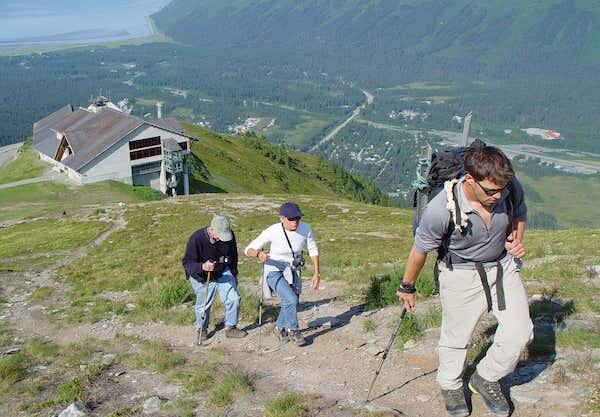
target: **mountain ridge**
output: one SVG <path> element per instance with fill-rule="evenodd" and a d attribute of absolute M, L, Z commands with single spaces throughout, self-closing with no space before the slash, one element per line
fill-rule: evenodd
<path fill-rule="evenodd" d="M 259 59 L 277 55 L 291 62 L 306 61 L 316 67 L 346 69 L 346 74 L 369 78 L 365 71 L 381 69 L 384 65 L 395 65 L 398 74 L 408 75 L 413 71 L 423 71 L 432 75 L 450 72 L 453 76 L 482 74 L 499 75 L 540 73 L 554 76 L 576 72 L 590 73 L 600 62 L 594 51 L 600 35 L 600 4 L 596 1 L 555 0 L 547 1 L 530 0 L 524 3 L 513 0 L 500 3 L 489 1 L 485 2 L 434 0 L 424 2 L 377 0 L 372 1 L 342 0 L 327 2 L 311 0 L 301 2 L 266 0 L 255 2 L 240 0 L 213 1 L 209 0 L 175 0 L 153 16 L 160 29 L 176 40 L 206 49 L 242 49 Z M 440 68 L 429 68 L 432 64 Z"/>

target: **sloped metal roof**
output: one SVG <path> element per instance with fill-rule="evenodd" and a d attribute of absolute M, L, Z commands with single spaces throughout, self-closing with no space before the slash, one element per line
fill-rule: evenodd
<path fill-rule="evenodd" d="M 94 112 L 80 108 L 74 111 L 71 105 L 67 105 L 39 121 L 34 123 L 33 148 L 54 159 L 60 143 L 60 137 L 65 136 L 72 153 L 61 162 L 74 170 L 79 171 L 129 133 L 144 124 L 154 126 L 169 132 L 182 135 L 191 139 L 196 139 L 188 135 L 180 122 L 171 117 L 148 122 L 139 118 L 107 107 L 98 112 Z M 182 150 L 175 139 L 167 138 L 174 142 L 178 149 L 173 150 Z"/>
<path fill-rule="evenodd" d="M 94 117 L 87 117 L 77 122 L 72 126 L 67 128 L 64 132 L 73 154 L 63 161 L 64 164 L 77 171 L 98 156 L 130 132 L 145 123 L 142 119 L 117 111 L 112 110 L 107 108 L 98 113 L 88 113 Z"/>
<path fill-rule="evenodd" d="M 33 124 L 33 131 L 35 136 L 36 131 L 39 131 L 44 129 L 63 119 L 73 112 L 73 107 L 69 104 L 65 106 L 38 121 Z"/>
<path fill-rule="evenodd" d="M 162 138 L 163 147 L 172 152 L 175 151 L 181 151 L 182 149 L 178 142 L 173 138 L 172 137 Z"/>

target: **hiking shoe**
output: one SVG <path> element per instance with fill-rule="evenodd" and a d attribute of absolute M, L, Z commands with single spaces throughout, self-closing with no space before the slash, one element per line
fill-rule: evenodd
<path fill-rule="evenodd" d="M 247 332 L 239 329 L 234 325 L 235 326 L 227 327 L 225 330 L 225 334 L 227 338 L 242 338 L 246 336 L 247 336 Z"/>
<path fill-rule="evenodd" d="M 307 343 L 306 339 L 304 338 L 299 330 L 288 330 L 288 334 L 289 340 L 293 342 L 298 346 L 305 346 Z"/>
<path fill-rule="evenodd" d="M 273 329 L 275 334 L 281 343 L 284 343 L 289 342 L 289 338 L 287 332 L 286 333 L 285 329 L 280 329 L 276 326 L 275 325 Z"/>
<path fill-rule="evenodd" d="M 446 390 L 442 389 L 441 392 L 444 399 L 447 412 L 449 416 L 456 417 L 464 417 L 469 416 L 470 412 L 469 412 L 465 398 L 464 391 L 462 387 L 457 389 L 451 390 Z"/>
<path fill-rule="evenodd" d="M 477 393 L 481 395 L 487 407 L 491 413 L 498 417 L 505 417 L 509 416 L 510 408 L 507 400 L 501 390 L 500 384 L 496 382 L 487 381 L 475 372 L 470 379 L 468 386 L 473 393 Z"/>

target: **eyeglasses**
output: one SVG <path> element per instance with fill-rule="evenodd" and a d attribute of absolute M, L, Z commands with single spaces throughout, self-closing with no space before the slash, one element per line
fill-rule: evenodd
<path fill-rule="evenodd" d="M 290 218 L 287 218 L 288 221 L 298 221 L 302 218 L 300 217 L 294 217 Z"/>
<path fill-rule="evenodd" d="M 486 195 L 491 196 L 492 196 L 503 191 L 506 186 L 506 184 L 504 187 L 497 189 L 491 189 L 486 187 L 482 185 L 479 181 L 475 180 L 475 181 L 484 192 Z"/>

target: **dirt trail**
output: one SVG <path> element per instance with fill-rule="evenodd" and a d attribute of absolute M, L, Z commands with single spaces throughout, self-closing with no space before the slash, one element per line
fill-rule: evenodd
<path fill-rule="evenodd" d="M 279 348 L 270 323 L 263 324 L 262 344 L 267 353 L 257 353 L 258 329 L 254 323 L 241 323 L 249 333 L 247 339 L 225 339 L 223 331 L 214 332 L 208 341 L 210 348 L 221 348 L 225 353 L 225 363 L 235 367 L 240 367 L 257 376 L 252 399 L 242 400 L 229 415 L 262 416 L 261 405 L 279 392 L 292 391 L 316 395 L 323 400 L 323 410 L 310 415 L 358 416 L 381 356 L 400 313 L 400 307 L 391 307 L 375 311 L 364 311 L 362 306 L 338 299 L 347 283 L 324 281 L 319 291 L 312 291 L 307 281 L 301 297 L 300 323 L 310 344 L 301 348 L 288 343 Z M 2 316 L 21 332 L 41 337 L 63 345 L 89 337 L 110 340 L 120 333 L 148 340 L 163 341 L 183 356 L 203 355 L 204 349 L 192 346 L 194 334 L 192 325 L 178 326 L 155 323 L 136 325 L 119 318 L 88 324 L 60 327 L 49 322 L 45 313 L 48 308 L 66 303 L 67 286 L 53 278 L 57 265 L 42 271 L 1 273 L 2 295 L 8 300 Z M 405 416 L 422 417 L 446 416 L 435 377 L 437 363 L 436 346 L 439 333 L 438 328 L 427 330 L 421 338 L 402 351 L 394 349 L 387 359 L 372 394 L 373 404 L 399 409 Z M 515 416 L 532 417 L 549 416 L 579 417 L 582 401 L 589 396 L 590 387 L 570 387 L 552 383 L 556 367 L 549 362 L 523 365 L 509 381 L 511 394 L 516 406 Z M 61 265 L 83 256 L 89 248 L 99 244 L 116 230 L 125 227 L 125 221 L 118 215 L 112 228 L 87 245 L 76 250 L 63 258 Z M 27 301 L 32 291 L 42 285 L 54 290 L 49 298 L 31 303 Z M 472 417 L 489 416 L 480 398 L 474 396 Z M 551 361 L 565 365 L 574 358 L 573 352 L 559 351 Z M 417 305 L 417 314 L 427 311 L 438 300 L 434 299 Z M 367 320 L 376 324 L 375 330 L 367 332 L 364 325 Z M 146 375 L 149 381 L 157 378 Z M 217 317 L 223 312 L 215 311 Z"/>

